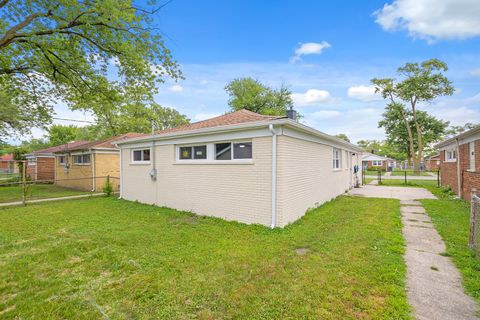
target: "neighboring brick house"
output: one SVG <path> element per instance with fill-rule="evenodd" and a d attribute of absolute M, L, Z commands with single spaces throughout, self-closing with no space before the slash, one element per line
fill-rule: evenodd
<path fill-rule="evenodd" d="M 352 188 L 356 182 L 362 180 L 360 167 L 362 150 L 357 146 L 299 123 L 287 117 L 267 116 L 245 110 L 241 110 L 214 118 L 117 143 L 121 149 L 121 197 L 130 200 L 194 212 L 201 215 L 213 216 L 225 219 L 274 227 L 282 227 L 302 217 L 308 210 L 334 198 Z M 288 113 L 294 119 L 293 110 Z"/>
<path fill-rule="evenodd" d="M 442 186 L 448 186 L 458 195 L 467 200 L 470 200 L 471 190 L 475 188 L 480 191 L 480 127 L 478 127 L 446 140 L 436 145 L 436 147 L 440 152 L 440 162 L 441 182 Z"/>
<path fill-rule="evenodd" d="M 433 156 L 425 158 L 425 165 L 427 170 L 434 171 L 438 171 L 440 168 L 440 164 L 441 160 L 440 158 L 440 154 L 438 154 Z"/>
<path fill-rule="evenodd" d="M 14 159 L 14 155 L 12 154 L 6 154 L 1 156 L 0 157 L 0 172 L 13 173 L 17 173 L 18 171 L 18 165 L 16 165 Z"/>
<path fill-rule="evenodd" d="M 376 169 L 380 168 L 386 172 L 389 168 L 393 168 L 396 162 L 392 159 L 385 157 L 373 154 L 365 154 L 362 158 L 362 162 L 364 170 L 365 169 Z"/>
<path fill-rule="evenodd" d="M 40 150 L 37 150 L 25 155 L 26 159 L 27 159 L 26 176 L 35 181 L 53 181 L 55 178 L 55 157 L 54 152 L 56 152 L 64 150 L 68 150 L 70 148 L 87 143 L 89 141 L 77 141 L 65 144 L 44 149 Z"/>
<path fill-rule="evenodd" d="M 86 142 L 54 152 L 55 156 L 55 160 L 56 184 L 64 187 L 81 190 L 90 191 L 101 191 L 105 184 L 107 175 L 112 178 L 112 185 L 116 191 L 119 187 L 120 163 L 119 150 L 114 143 L 120 140 L 137 137 L 144 134 L 132 133 L 122 135 L 98 141 Z"/>

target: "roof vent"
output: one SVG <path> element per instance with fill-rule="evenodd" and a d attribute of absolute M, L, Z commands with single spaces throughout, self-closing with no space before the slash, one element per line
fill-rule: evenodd
<path fill-rule="evenodd" d="M 295 111 L 291 105 L 290 109 L 288 109 L 286 113 L 287 117 L 287 118 L 291 119 L 295 121 L 297 120 L 297 114 L 296 109 Z"/>

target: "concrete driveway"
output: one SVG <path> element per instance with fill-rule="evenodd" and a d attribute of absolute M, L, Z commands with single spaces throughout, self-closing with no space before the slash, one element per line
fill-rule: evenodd
<path fill-rule="evenodd" d="M 437 199 L 431 192 L 423 188 L 407 187 L 383 186 L 379 186 L 367 185 L 360 188 L 354 188 L 348 193 L 355 196 L 369 197 L 380 198 L 390 198 L 402 200 L 434 199 Z"/>

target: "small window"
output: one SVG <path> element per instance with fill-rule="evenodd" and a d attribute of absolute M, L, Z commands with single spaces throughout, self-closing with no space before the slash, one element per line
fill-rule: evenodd
<path fill-rule="evenodd" d="M 333 148 L 333 169 L 340 169 L 341 167 L 341 150 L 339 149 Z"/>
<path fill-rule="evenodd" d="M 231 143 L 217 143 L 219 144 L 215 144 L 215 160 L 231 160 L 232 158 L 232 150 Z"/>
<path fill-rule="evenodd" d="M 456 151 L 454 150 L 452 151 L 446 151 L 446 160 L 449 161 L 455 161 L 456 159 Z"/>
<path fill-rule="evenodd" d="M 252 144 L 251 142 L 247 142 L 245 143 L 234 143 L 234 150 L 233 148 L 234 154 L 234 159 L 252 159 Z"/>
<path fill-rule="evenodd" d="M 74 164 L 83 165 L 91 164 L 90 163 L 90 154 L 86 154 L 82 155 L 74 155 L 73 158 Z"/>
<path fill-rule="evenodd" d="M 58 158 L 59 164 L 65 164 L 65 156 L 59 156 Z"/>
<path fill-rule="evenodd" d="M 179 147 L 179 159 L 182 160 L 203 160 L 207 159 L 207 146 L 205 145 L 201 145 L 199 146 L 189 146 Z"/>
<path fill-rule="evenodd" d="M 380 160 L 373 160 L 372 162 L 372 166 L 382 166 L 382 161 Z"/>
<path fill-rule="evenodd" d="M 28 166 L 32 166 L 36 165 L 36 161 L 35 158 L 28 158 L 27 160 L 27 164 Z"/>
<path fill-rule="evenodd" d="M 133 150 L 133 162 L 146 162 L 150 161 L 150 149 L 144 149 L 140 150 Z"/>

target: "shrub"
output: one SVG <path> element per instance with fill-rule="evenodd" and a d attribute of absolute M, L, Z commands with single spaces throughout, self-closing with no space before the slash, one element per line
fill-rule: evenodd
<path fill-rule="evenodd" d="M 111 182 L 110 181 L 110 176 L 107 176 L 107 178 L 103 187 L 103 193 L 105 193 L 105 195 L 109 197 L 110 196 L 113 194 L 113 187 Z"/>

